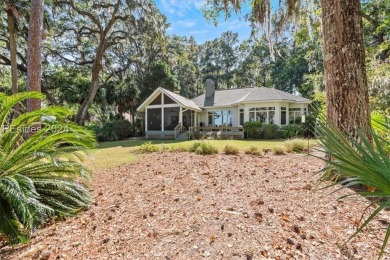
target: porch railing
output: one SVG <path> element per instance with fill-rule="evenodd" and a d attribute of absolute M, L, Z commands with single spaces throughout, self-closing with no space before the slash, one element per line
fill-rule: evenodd
<path fill-rule="evenodd" d="M 174 138 L 176 139 L 180 134 L 182 130 L 182 124 L 180 121 L 179 123 L 174 129 Z"/>
<path fill-rule="evenodd" d="M 207 135 L 215 136 L 223 138 L 236 138 L 243 139 L 244 137 L 244 128 L 241 126 L 234 127 L 226 126 L 210 126 L 206 127 L 189 127 L 189 133 L 191 138 L 196 138 L 200 136 Z"/>

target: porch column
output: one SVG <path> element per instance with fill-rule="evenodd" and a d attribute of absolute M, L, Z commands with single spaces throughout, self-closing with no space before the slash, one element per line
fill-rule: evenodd
<path fill-rule="evenodd" d="M 162 92 L 161 95 L 161 106 L 162 104 L 161 111 L 161 131 L 164 131 L 165 120 L 164 119 L 164 96 L 165 96 Z"/>
<path fill-rule="evenodd" d="M 182 126 L 183 117 L 182 108 L 180 105 L 179 118 L 179 122 Z"/>
<path fill-rule="evenodd" d="M 289 113 L 290 109 L 289 104 L 287 104 L 286 109 L 286 125 L 287 125 L 291 124 L 288 122 L 290 122 L 289 117 Z"/>
<path fill-rule="evenodd" d="M 148 131 L 148 110 L 146 107 L 145 112 L 145 132 Z"/>

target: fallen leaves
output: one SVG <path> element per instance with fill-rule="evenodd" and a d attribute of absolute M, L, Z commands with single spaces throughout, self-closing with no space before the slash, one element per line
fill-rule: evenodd
<path fill-rule="evenodd" d="M 325 256 L 330 259 L 354 258 L 374 259 L 384 233 L 383 227 L 390 217 L 390 212 L 381 213 L 373 228 L 366 230 L 353 241 L 351 247 L 344 250 L 339 247 L 348 237 L 347 231 L 354 232 L 356 221 L 360 219 L 360 214 L 366 207 L 365 202 L 336 202 L 337 194 L 329 195 L 329 191 L 316 190 L 316 172 L 324 166 L 320 160 L 303 155 L 273 156 L 256 157 L 243 155 L 232 157 L 221 154 L 209 157 L 185 153 L 158 153 L 146 155 L 140 160 L 131 165 L 126 165 L 96 173 L 92 185 L 94 203 L 77 217 L 48 225 L 36 233 L 30 244 L 18 246 L 13 249 L 7 246 L 0 249 L 1 259 L 91 259 L 198 259 L 206 257 L 210 259 L 306 259 L 321 259 Z"/>

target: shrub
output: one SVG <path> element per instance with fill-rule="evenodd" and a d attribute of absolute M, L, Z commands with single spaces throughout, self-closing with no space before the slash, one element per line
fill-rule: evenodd
<path fill-rule="evenodd" d="M 258 122 L 254 121 L 256 122 L 245 122 L 244 125 L 244 130 L 247 135 L 248 138 L 260 138 L 260 132 L 262 124 L 263 123 Z"/>
<path fill-rule="evenodd" d="M 180 145 L 181 146 L 171 146 L 169 149 L 170 152 L 188 152 L 188 148 L 184 146 Z"/>
<path fill-rule="evenodd" d="M 293 153 L 291 152 L 300 153 L 306 151 L 307 151 L 307 141 L 300 139 L 291 139 L 293 140 L 289 140 L 284 143 L 285 151 L 288 153 Z"/>
<path fill-rule="evenodd" d="M 11 119 L 12 107 L 32 98 L 39 99 L 44 99 L 44 95 L 36 92 L 28 92 L 7 96 L 0 93 L 0 150 L 0 236 L 4 237 L 11 243 L 27 242 L 30 238 L 30 234 L 38 225 L 43 223 L 50 218 L 71 216 L 87 206 L 90 201 L 89 193 L 86 186 L 90 171 L 82 164 L 83 154 L 88 148 L 93 148 L 95 144 L 95 138 L 93 133 L 67 120 L 73 113 L 68 109 L 63 107 L 46 107 L 30 112 L 22 113 L 17 119 Z M 33 134 L 14 130 L 19 129 L 31 129 L 34 126 L 36 130 Z M 43 117 L 55 119 L 47 121 L 42 121 Z"/>
<path fill-rule="evenodd" d="M 284 155 L 285 153 L 285 151 L 283 147 L 281 146 L 275 146 L 277 147 L 273 147 L 272 150 L 273 154 L 276 155 Z"/>
<path fill-rule="evenodd" d="M 262 155 L 262 154 L 258 149 L 256 146 L 251 145 L 251 146 L 244 149 L 244 153 L 247 154 L 258 155 Z"/>
<path fill-rule="evenodd" d="M 148 141 L 149 142 L 144 142 L 141 146 L 136 149 L 136 152 L 141 153 L 151 153 L 160 151 L 160 148 L 156 145 L 152 144 L 152 142 Z"/>
<path fill-rule="evenodd" d="M 209 154 L 214 154 L 218 153 L 218 149 L 206 142 L 202 141 L 200 142 L 195 142 L 189 147 L 189 151 L 191 152 L 195 152 L 196 154 L 200 154 L 204 155 Z"/>
<path fill-rule="evenodd" d="M 237 155 L 239 153 L 239 149 L 237 147 L 230 145 L 226 145 L 224 149 L 225 154 L 230 155 Z"/>
<path fill-rule="evenodd" d="M 272 124 L 263 124 L 261 128 L 261 138 L 268 139 L 275 139 L 279 137 L 279 129 L 280 129 L 278 125 Z"/>
<path fill-rule="evenodd" d="M 126 120 L 123 120 L 119 119 L 104 124 L 101 129 L 101 136 L 103 140 L 108 141 L 113 141 L 122 140 L 131 136 L 132 132 L 132 127 L 130 122 Z"/>
<path fill-rule="evenodd" d="M 300 125 L 295 125 L 291 124 L 291 125 L 282 126 L 279 131 L 279 134 L 280 138 L 287 139 L 289 139 L 299 137 L 304 137 L 305 129 Z"/>
<path fill-rule="evenodd" d="M 118 119 L 112 121 L 104 123 L 101 127 L 97 125 L 92 125 L 88 126 L 89 129 L 94 131 L 97 137 L 97 140 L 102 142 L 105 141 L 115 141 L 122 140 L 128 138 L 132 136 L 132 126 L 130 122 L 126 120 Z"/>

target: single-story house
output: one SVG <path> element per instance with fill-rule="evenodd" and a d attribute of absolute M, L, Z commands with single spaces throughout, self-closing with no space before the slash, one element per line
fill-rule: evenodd
<path fill-rule="evenodd" d="M 195 132 L 199 133 L 212 132 L 218 132 L 229 137 L 244 138 L 243 129 L 244 122 L 253 121 L 257 121 L 269 124 L 275 124 L 281 126 L 294 123 L 301 118 L 301 114 L 307 114 L 309 105 L 311 100 L 272 88 L 258 87 L 220 90 L 215 88 L 214 82 L 211 79 L 206 81 L 205 93 L 191 100 L 160 87 L 155 90 L 138 108 L 137 111 L 145 113 L 145 137 L 148 139 L 188 139 L 188 133 Z"/>

